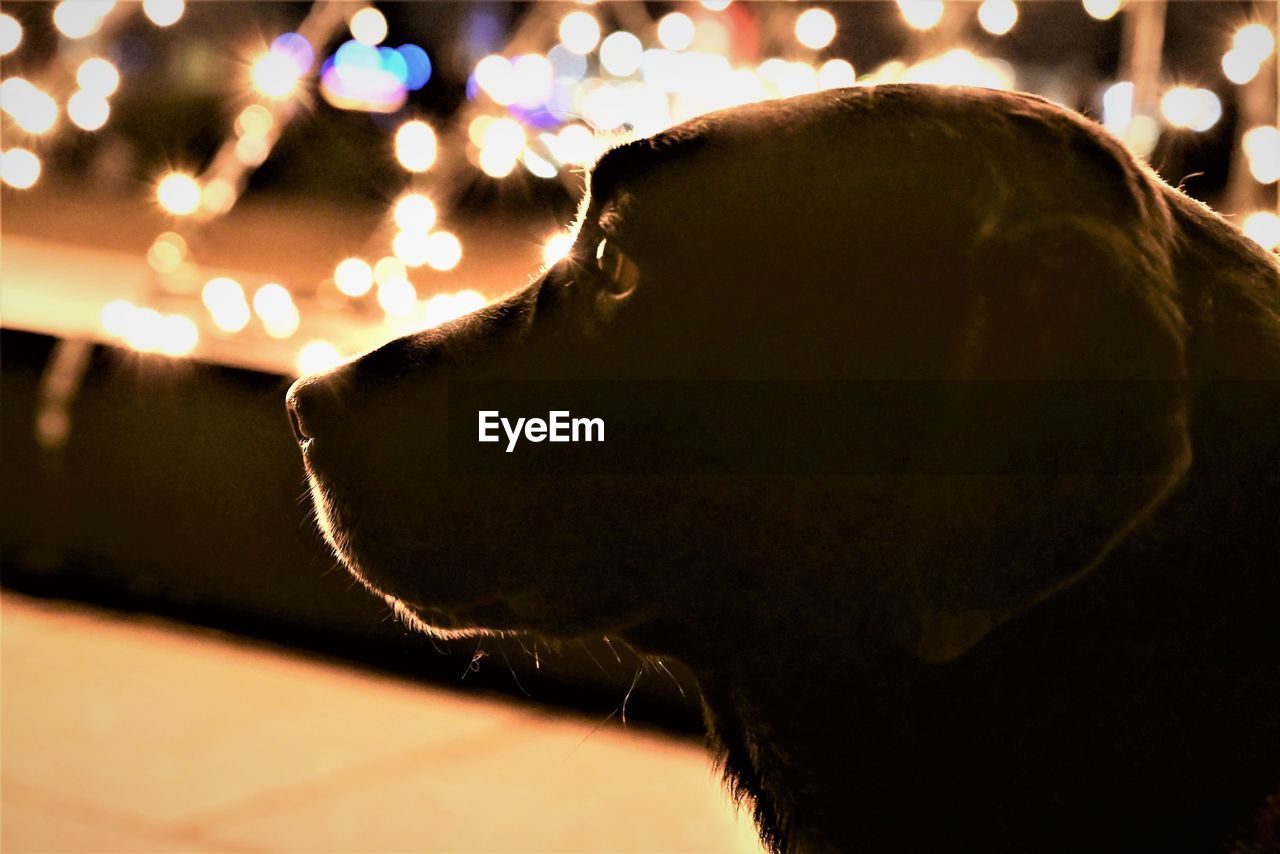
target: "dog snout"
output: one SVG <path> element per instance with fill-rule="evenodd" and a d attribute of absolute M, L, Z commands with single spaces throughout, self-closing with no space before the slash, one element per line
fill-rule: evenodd
<path fill-rule="evenodd" d="M 331 383 L 323 377 L 305 377 L 294 382 L 286 396 L 286 408 L 295 440 L 302 445 L 329 429 L 341 402 Z"/>

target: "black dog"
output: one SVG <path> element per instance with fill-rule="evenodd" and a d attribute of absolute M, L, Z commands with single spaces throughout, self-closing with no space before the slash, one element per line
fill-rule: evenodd
<path fill-rule="evenodd" d="M 820 94 L 717 113 L 608 152 L 593 170 L 572 254 L 514 296 L 454 323 L 394 341 L 327 375 L 298 382 L 288 398 L 324 533 L 349 569 L 417 626 L 446 634 L 531 631 L 559 639 L 603 632 L 687 663 L 700 678 L 709 726 L 735 792 L 751 800 L 763 839 L 776 850 L 1209 850 L 1232 838 L 1262 845 L 1271 829 L 1254 824 L 1280 774 L 1280 266 L 1207 209 L 1168 187 L 1089 121 L 1032 97 L 974 90 L 884 85 Z M 546 390 L 600 387 L 606 440 L 600 445 L 479 445 L 475 425 L 488 382 Z M 716 399 L 759 401 L 787 440 L 778 445 L 748 412 L 734 424 L 716 422 Z M 516 468 L 525 446 L 541 455 L 541 470 Z"/>

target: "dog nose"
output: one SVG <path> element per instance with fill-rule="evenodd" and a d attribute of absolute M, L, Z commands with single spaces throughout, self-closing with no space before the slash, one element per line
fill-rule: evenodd
<path fill-rule="evenodd" d="M 296 441 L 301 445 L 314 438 L 318 432 L 324 429 L 324 423 L 327 419 L 326 413 L 334 408 L 337 402 L 334 392 L 321 378 L 307 377 L 294 382 L 286 396 L 286 407 L 292 431 Z"/>

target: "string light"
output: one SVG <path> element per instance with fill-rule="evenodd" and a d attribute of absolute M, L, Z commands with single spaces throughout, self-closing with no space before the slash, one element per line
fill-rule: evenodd
<path fill-rule="evenodd" d="M 1083 6 L 1087 14 L 1096 20 L 1105 21 L 1110 19 L 1118 13 L 1121 5 L 1121 0 L 1083 0 Z"/>
<path fill-rule="evenodd" d="M 632 75 L 639 69 L 644 50 L 643 45 L 635 35 L 624 30 L 619 30 L 611 34 L 601 43 L 599 55 L 601 66 L 609 73 L 616 77 L 626 77 Z"/>
<path fill-rule="evenodd" d="M 590 14 L 583 11 L 574 11 L 565 16 L 561 21 L 559 27 L 559 36 L 564 47 L 575 54 L 585 55 L 594 50 L 600 39 L 601 33 L 599 22 Z"/>
<path fill-rule="evenodd" d="M 812 8 L 805 11 L 798 16 L 795 22 L 794 30 L 796 38 L 802 45 L 813 50 L 819 50 L 828 46 L 836 35 L 837 27 L 835 19 L 827 10 L 819 8 Z"/>
<path fill-rule="evenodd" d="M 837 58 L 826 61 L 818 70 L 818 83 L 820 88 L 829 89 L 853 86 L 856 81 L 856 74 L 854 68 L 847 60 Z"/>
<path fill-rule="evenodd" d="M 5 56 L 17 49 L 22 40 L 23 32 L 21 25 L 16 19 L 6 13 L 0 13 L 0 56 Z"/>
<path fill-rule="evenodd" d="M 195 212 L 199 207 L 201 191 L 199 183 L 191 175 L 180 172 L 170 172 L 164 176 L 157 185 L 156 196 L 158 203 L 168 212 L 176 216 L 186 216 Z"/>
<path fill-rule="evenodd" d="M 1177 86 L 1165 93 L 1160 102 L 1161 114 L 1171 126 L 1200 132 L 1210 129 L 1222 115 L 1221 103 L 1216 94 L 1207 89 L 1182 86 Z"/>
<path fill-rule="evenodd" d="M 394 220 L 399 229 L 410 230 L 428 231 L 435 225 L 437 218 L 437 210 L 435 204 L 427 197 L 419 193 L 408 193 L 400 198 L 395 205 L 393 213 Z"/>
<path fill-rule="evenodd" d="M 417 294 L 411 282 L 405 277 L 390 280 L 379 285 L 377 292 L 377 300 L 380 306 L 389 317 L 403 317 L 409 315 L 417 304 Z"/>
<path fill-rule="evenodd" d="M 657 33 L 660 44 L 666 49 L 676 51 L 683 51 L 691 45 L 695 36 L 695 26 L 693 21 L 689 16 L 679 12 L 673 12 L 664 16 L 658 23 Z"/>
<path fill-rule="evenodd" d="M 29 133 L 38 135 L 48 132 L 56 123 L 58 112 L 57 104 L 51 97 L 23 78 L 11 77 L 0 84 L 0 107 L 11 116 L 18 126 Z"/>
<path fill-rule="evenodd" d="M 425 232 L 404 230 L 397 233 L 394 238 L 392 244 L 393 254 L 408 267 L 420 267 L 427 263 L 429 252 L 429 235 Z"/>
<path fill-rule="evenodd" d="M 300 324 L 300 315 L 288 290 L 276 283 L 266 283 L 255 292 L 252 303 L 254 312 L 259 316 L 268 335 L 275 338 L 283 339 L 292 336 L 297 330 Z"/>
<path fill-rule="evenodd" d="M 380 259 L 373 267 L 374 282 L 381 286 L 394 279 L 407 278 L 407 269 L 405 264 L 397 258 L 391 256 L 387 256 Z"/>
<path fill-rule="evenodd" d="M 371 6 L 367 6 L 356 12 L 352 17 L 349 25 L 351 34 L 358 42 L 370 46 L 375 46 L 379 44 L 386 38 L 388 31 L 386 19 L 381 12 Z"/>
<path fill-rule="evenodd" d="M 285 98 L 295 91 L 301 74 L 296 63 L 288 56 L 280 52 L 269 50 L 256 59 L 251 68 L 251 77 L 253 85 L 260 93 L 270 98 Z"/>
<path fill-rule="evenodd" d="M 304 345 L 299 351 L 296 365 L 299 376 L 305 376 L 327 372 L 341 365 L 344 360 L 339 350 L 330 342 L 322 340 L 313 340 Z"/>
<path fill-rule="evenodd" d="M 73 93 L 67 102 L 67 116 L 77 126 L 86 131 L 94 131 L 100 129 L 108 120 L 110 113 L 110 107 L 106 99 L 81 89 Z"/>
<path fill-rule="evenodd" d="M 247 327 L 251 319 L 251 314 L 244 290 L 237 280 L 226 277 L 217 277 L 208 281 L 204 286 L 201 293 L 202 300 L 216 326 L 225 332 L 236 333 Z"/>
<path fill-rule="evenodd" d="M 61 0 L 54 9 L 53 19 L 55 26 L 62 35 L 72 40 L 84 38 L 98 31 L 106 15 L 111 11 L 115 4 L 114 0 Z"/>
<path fill-rule="evenodd" d="M 474 74 L 477 85 L 498 105 L 507 106 L 515 102 L 517 95 L 517 83 L 511 63 L 504 57 L 497 55 L 491 55 L 483 58 L 477 63 Z"/>
<path fill-rule="evenodd" d="M 1251 62 L 1260 63 L 1268 59 L 1275 48 L 1276 38 L 1268 27 L 1259 23 L 1255 23 L 1244 26 L 1236 32 L 1233 38 L 1233 50 L 1241 51 Z"/>
<path fill-rule="evenodd" d="M 36 154 L 24 148 L 17 147 L 6 150 L 0 155 L 0 179 L 6 184 L 16 189 L 27 189 L 33 186 L 39 179 L 41 172 L 41 163 Z"/>
<path fill-rule="evenodd" d="M 86 92 L 104 98 L 110 96 L 118 89 L 120 82 L 120 75 L 115 66 L 109 61 L 100 57 L 91 57 L 80 64 L 76 73 L 76 80 L 80 88 Z"/>
<path fill-rule="evenodd" d="M 1274 251 L 1280 248 L 1280 216 L 1268 211 L 1259 211 L 1248 214 L 1243 221 L 1241 227 L 1244 234 L 1265 249 Z"/>
<path fill-rule="evenodd" d="M 410 120 L 401 125 L 397 131 L 394 140 L 395 155 L 401 166 L 408 171 L 416 173 L 427 171 L 434 163 L 437 157 L 438 149 L 436 134 L 430 125 L 420 120 Z"/>
<path fill-rule="evenodd" d="M 913 29 L 924 31 L 931 29 L 939 23 L 944 13 L 944 5 L 942 0 L 896 0 L 899 10 L 906 24 Z"/>
<path fill-rule="evenodd" d="M 493 121 L 485 127 L 479 157 L 479 164 L 483 172 L 495 178 L 501 178 L 511 174 L 526 143 L 525 129 L 514 119 L 502 118 Z"/>
<path fill-rule="evenodd" d="M 452 270 L 460 263 L 463 252 L 461 243 L 457 237 L 448 231 L 438 231 L 428 235 L 427 248 L 427 264 L 437 271 L 446 272 Z"/>
<path fill-rule="evenodd" d="M 1017 22 L 1018 16 L 1018 9 L 1014 0 L 984 0 L 979 7 L 977 14 L 980 25 L 990 34 L 1000 36 L 1009 32 Z"/>
<path fill-rule="evenodd" d="M 144 14 L 155 25 L 161 27 L 167 27 L 177 22 L 182 16 L 185 10 L 184 0 L 143 0 L 142 6 Z"/>
<path fill-rule="evenodd" d="M 1259 126 L 1246 131 L 1242 137 L 1242 146 L 1246 156 L 1251 174 L 1261 184 L 1271 184 L 1280 180 L 1280 128 L 1272 126 Z"/>
<path fill-rule="evenodd" d="M 369 264 L 361 259 L 352 257 L 342 261 L 335 267 L 334 280 L 335 284 L 339 291 L 347 296 L 355 298 L 362 297 L 371 290 L 373 283 L 373 271 Z"/>

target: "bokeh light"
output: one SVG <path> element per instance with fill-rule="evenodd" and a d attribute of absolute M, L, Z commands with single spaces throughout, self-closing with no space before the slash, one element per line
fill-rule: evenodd
<path fill-rule="evenodd" d="M 228 333 L 237 333 L 246 328 L 251 320 L 251 314 L 244 289 L 237 281 L 228 277 L 218 277 L 209 280 L 203 287 L 201 293 L 202 301 L 215 325 L 221 330 Z"/>
<path fill-rule="evenodd" d="M 600 39 L 601 33 L 600 27 L 595 17 L 584 11 L 574 11 L 565 16 L 561 21 L 559 27 L 559 34 L 562 44 L 570 51 L 576 54 L 585 55 L 594 50 Z"/>
<path fill-rule="evenodd" d="M 0 154 L 0 179 L 6 184 L 16 189 L 27 189 L 33 186 L 39 179 L 41 172 L 41 163 L 37 155 L 25 148 L 15 147 L 7 150 Z"/>
<path fill-rule="evenodd" d="M 129 330 L 137 307 L 129 301 L 121 299 L 115 299 L 104 305 L 99 314 L 99 322 L 103 330 L 112 337 L 122 338 Z"/>
<path fill-rule="evenodd" d="M 177 216 L 185 216 L 194 213 L 198 208 L 200 203 L 201 189 L 199 183 L 191 175 L 180 172 L 170 172 L 161 179 L 156 188 L 156 199 L 167 212 Z"/>
<path fill-rule="evenodd" d="M 425 301 L 422 312 L 422 323 L 424 328 L 431 328 L 464 316 L 487 305 L 488 301 L 482 294 L 473 290 L 466 290 L 451 294 L 438 294 Z"/>
<path fill-rule="evenodd" d="M 403 317 L 412 313 L 417 304 L 417 293 L 411 282 L 406 278 L 401 277 L 389 280 L 380 284 L 377 290 L 377 303 L 389 317 Z"/>
<path fill-rule="evenodd" d="M 253 309 L 262 322 L 264 330 L 272 337 L 283 339 L 292 336 L 297 330 L 300 324 L 300 315 L 289 291 L 278 283 L 267 283 L 258 288 L 253 297 Z"/>
<path fill-rule="evenodd" d="M 835 19 L 827 10 L 819 8 L 812 8 L 803 12 L 797 17 L 794 28 L 796 38 L 803 46 L 815 50 L 819 50 L 828 46 L 835 37 L 837 28 Z"/>
<path fill-rule="evenodd" d="M 514 103 L 518 96 L 517 81 L 511 63 L 504 57 L 497 55 L 483 57 L 476 66 L 474 74 L 477 85 L 497 104 L 504 106 Z"/>
<path fill-rule="evenodd" d="M 349 24 L 352 37 L 360 43 L 371 46 L 375 46 L 379 44 L 387 37 L 388 30 L 386 19 L 381 12 L 371 6 L 367 6 L 358 10 L 352 17 Z"/>
<path fill-rule="evenodd" d="M 155 25 L 161 27 L 167 27 L 177 22 L 182 16 L 185 10 L 184 0 L 143 0 L 142 7 L 145 15 Z"/>
<path fill-rule="evenodd" d="M 87 92 L 104 98 L 109 96 L 116 91 L 120 83 L 120 75 L 114 64 L 102 57 L 92 57 L 82 62 L 76 72 L 76 80 L 81 89 Z"/>
<path fill-rule="evenodd" d="M 408 171 L 416 173 L 423 172 L 431 168 L 437 158 L 438 148 L 436 134 L 430 125 L 420 120 L 410 120 L 401 125 L 395 134 L 394 145 L 395 155 L 401 166 Z"/>
<path fill-rule="evenodd" d="M 397 202 L 393 210 L 393 216 L 398 229 L 428 231 L 435 225 L 438 214 L 435 204 L 427 197 L 420 193 L 408 193 L 401 197 Z"/>
<path fill-rule="evenodd" d="M 910 28 L 922 31 L 932 29 L 940 22 L 944 13 L 944 5 L 942 0 L 896 0 L 902 18 Z"/>
<path fill-rule="evenodd" d="M 856 81 L 856 75 L 854 67 L 846 60 L 837 58 L 826 61 L 818 68 L 818 83 L 820 88 L 829 89 L 853 86 Z"/>
<path fill-rule="evenodd" d="M 23 34 L 22 27 L 16 19 L 6 13 L 0 13 L 0 56 L 5 56 L 17 49 L 22 40 Z"/>
<path fill-rule="evenodd" d="M 1240 52 L 1250 60 L 1256 63 L 1260 63 L 1266 60 L 1274 51 L 1276 42 L 1275 36 L 1266 25 L 1259 23 L 1253 23 L 1243 27 L 1236 32 L 1233 38 L 1232 49 Z"/>
<path fill-rule="evenodd" d="M 643 45 L 635 35 L 626 31 L 617 31 L 606 37 L 600 46 L 599 56 L 602 67 L 610 74 L 616 77 L 627 77 L 633 74 L 639 69 L 644 50 Z"/>
<path fill-rule="evenodd" d="M 428 235 L 427 246 L 427 264 L 435 270 L 444 272 L 452 270 L 460 263 L 463 253 L 461 242 L 454 234 L 446 231 L 438 231 Z"/>
<path fill-rule="evenodd" d="M 299 376 L 305 376 L 327 372 L 339 366 L 344 362 L 344 358 L 336 346 L 329 341 L 321 340 L 313 340 L 304 345 L 299 351 L 296 366 Z"/>
<path fill-rule="evenodd" d="M 1241 85 L 1250 82 L 1258 73 L 1261 67 L 1261 63 L 1253 59 L 1248 53 L 1237 48 L 1233 48 L 1222 57 L 1222 67 L 1224 75 L 1232 82 Z"/>
<path fill-rule="evenodd" d="M 38 135 L 48 132 L 57 121 L 58 107 L 54 99 L 22 77 L 12 77 L 5 80 L 0 85 L 0 108 L 9 114 L 20 128 L 30 133 Z"/>
<path fill-rule="evenodd" d="M 1161 113 L 1167 123 L 1175 127 L 1201 132 L 1209 129 L 1218 121 L 1222 113 L 1221 102 L 1215 93 L 1207 89 L 1183 86 L 1179 86 L 1171 89 L 1162 96 L 1160 103 Z"/>
<path fill-rule="evenodd" d="M 147 262 L 157 272 L 161 274 L 169 274 L 178 270 L 186 259 L 188 248 L 186 241 L 182 236 L 174 232 L 163 232 L 153 241 L 147 252 Z"/>
<path fill-rule="evenodd" d="M 1008 33 L 1016 24 L 1018 17 L 1018 9 L 1014 0 L 983 0 L 978 9 L 978 19 L 981 26 L 990 34 L 999 36 Z"/>
<path fill-rule="evenodd" d="M 269 50 L 255 60 L 251 69 L 251 76 L 254 87 L 262 94 L 271 98 L 281 98 L 289 96 L 295 91 L 301 74 L 296 63 L 289 57 L 281 52 Z"/>
<path fill-rule="evenodd" d="M 392 244 L 393 254 L 408 267 L 420 267 L 427 263 L 430 250 L 428 233 L 420 231 L 405 230 L 397 233 L 394 238 Z"/>
<path fill-rule="evenodd" d="M 70 96 L 67 105 L 67 116 L 78 127 L 87 131 L 95 131 L 104 126 L 110 116 L 110 106 L 106 99 L 100 96 L 84 90 L 78 90 Z"/>
<path fill-rule="evenodd" d="M 686 14 L 679 12 L 671 12 L 659 20 L 657 31 L 659 42 L 664 48 L 675 51 L 682 51 L 686 49 L 692 44 L 695 34 L 695 26 L 693 20 Z"/>
<path fill-rule="evenodd" d="M 1241 225 L 1243 233 L 1265 249 L 1273 251 L 1280 249 L 1280 216 L 1270 211 L 1257 211 L 1246 216 Z"/>
<path fill-rule="evenodd" d="M 479 165 L 484 172 L 492 177 L 501 178 L 510 174 L 514 169 L 526 142 L 525 131 L 518 121 L 508 118 L 501 118 L 493 121 L 485 127 L 479 155 Z"/>
<path fill-rule="evenodd" d="M 1110 19 L 1116 15 L 1120 8 L 1121 4 L 1121 0 L 1083 0 L 1083 6 L 1088 15 L 1096 20 L 1105 21 Z"/>
<path fill-rule="evenodd" d="M 1242 146 L 1247 159 L 1250 171 L 1255 180 L 1263 184 L 1274 183 L 1280 179 L 1280 128 L 1272 126 L 1259 126 L 1246 131 L 1242 137 Z"/>
<path fill-rule="evenodd" d="M 351 257 L 339 262 L 335 268 L 334 279 L 335 285 L 340 292 L 347 296 L 355 298 L 362 297 L 370 291 L 374 281 L 372 268 L 367 262 L 359 258 Z"/>
<path fill-rule="evenodd" d="M 114 0 L 63 0 L 54 7 L 53 20 L 56 28 L 65 37 L 71 39 L 84 38 L 98 31 L 105 17 L 115 5 Z"/>

